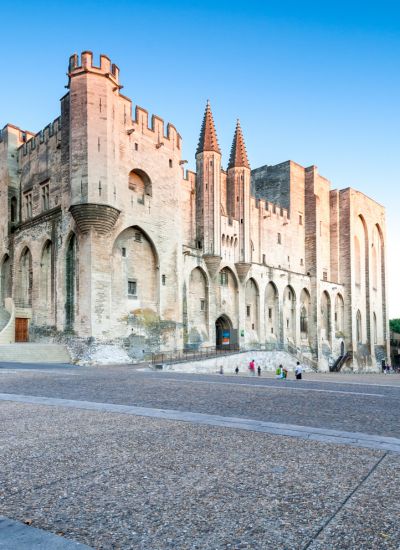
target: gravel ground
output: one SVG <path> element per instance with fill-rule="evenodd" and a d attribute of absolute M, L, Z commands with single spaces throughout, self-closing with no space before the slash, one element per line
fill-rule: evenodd
<path fill-rule="evenodd" d="M 245 548 L 282 550 L 310 548 L 361 549 L 399 548 L 400 527 L 387 512 L 389 507 L 396 514 L 399 500 L 399 457 L 380 452 L 255 433 L 122 415 L 2 402 L 0 406 L 0 514 L 20 520 L 31 519 L 33 526 L 59 533 L 98 549 L 240 549 Z M 355 493 L 317 538 L 313 540 L 317 533 L 356 488 Z"/>
<path fill-rule="evenodd" d="M 335 377 L 339 384 L 324 380 L 324 375 L 320 376 L 321 381 L 285 381 L 263 378 L 242 378 L 161 373 L 139 372 L 128 367 L 114 367 L 116 368 L 64 369 L 54 372 L 30 371 L 0 372 L 0 392 L 74 399 L 162 408 L 248 418 L 260 420 L 359 432 L 389 436 L 400 437 L 400 387 L 392 387 L 354 384 L 355 380 L 378 381 L 382 384 L 397 383 L 398 375 L 381 376 L 371 375 L 358 376 L 346 375 Z M 252 385 L 265 383 L 265 387 L 251 387 L 239 385 L 241 383 Z M 288 388 L 297 388 L 329 391 L 295 391 Z M 366 396 L 365 393 L 375 393 L 379 396 Z M 343 391 L 352 393 L 330 393 Z"/>

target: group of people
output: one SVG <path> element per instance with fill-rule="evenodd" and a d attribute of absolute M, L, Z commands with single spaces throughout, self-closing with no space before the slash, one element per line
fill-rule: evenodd
<path fill-rule="evenodd" d="M 276 370 L 276 378 L 281 379 L 287 379 L 288 375 L 288 371 L 286 367 L 279 365 Z M 302 379 L 303 369 L 302 365 L 298 360 L 296 366 L 294 373 L 295 375 L 295 379 L 300 380 Z"/>
<path fill-rule="evenodd" d="M 250 374 L 255 376 L 257 371 L 257 375 L 261 377 L 261 370 L 262 370 L 260 365 L 258 365 L 256 370 L 256 364 L 253 358 L 249 363 L 248 367 Z M 276 378 L 282 379 L 286 379 L 288 376 L 288 370 L 285 366 L 279 365 L 276 370 Z M 302 379 L 303 367 L 298 360 L 295 370 L 295 378 L 299 380 Z M 239 373 L 239 368 L 237 365 L 234 372 L 237 374 Z"/>

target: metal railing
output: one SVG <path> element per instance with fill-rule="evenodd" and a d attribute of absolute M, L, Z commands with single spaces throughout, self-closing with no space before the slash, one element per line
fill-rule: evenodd
<path fill-rule="evenodd" d="M 350 360 L 352 356 L 351 352 L 347 352 L 343 355 L 339 356 L 335 362 L 330 368 L 330 372 L 339 372 L 343 365 Z"/>
<path fill-rule="evenodd" d="M 190 361 L 195 361 L 232 354 L 240 352 L 239 345 L 231 344 L 223 347 L 211 347 L 196 349 L 198 350 L 190 349 L 177 351 L 154 353 L 152 353 L 151 363 L 154 365 L 158 364 L 175 363 Z"/>
<path fill-rule="evenodd" d="M 178 363 L 190 361 L 196 361 L 238 353 L 243 353 L 251 351 L 260 351 L 262 347 L 258 346 L 240 349 L 239 344 L 230 344 L 232 345 L 221 347 L 211 347 L 196 349 L 189 349 L 177 351 L 152 353 L 151 362 L 153 366 L 158 365 L 172 363 Z M 275 343 L 265 343 L 264 351 L 284 351 L 288 353 L 298 360 L 304 365 L 315 371 L 318 371 L 318 362 L 305 355 L 293 345 L 289 344 L 283 344 L 282 342 Z"/>

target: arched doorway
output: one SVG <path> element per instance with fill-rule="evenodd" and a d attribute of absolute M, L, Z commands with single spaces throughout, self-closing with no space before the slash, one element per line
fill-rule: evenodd
<path fill-rule="evenodd" d="M 222 315 L 217 319 L 215 324 L 216 330 L 216 349 L 228 349 L 233 346 L 234 334 L 232 323 L 228 316 Z"/>

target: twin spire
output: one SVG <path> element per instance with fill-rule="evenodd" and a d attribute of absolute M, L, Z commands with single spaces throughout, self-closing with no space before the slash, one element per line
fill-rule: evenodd
<path fill-rule="evenodd" d="M 228 169 L 234 167 L 242 167 L 251 168 L 248 161 L 247 154 L 242 131 L 238 118 L 237 122 L 229 160 Z"/>
<path fill-rule="evenodd" d="M 214 123 L 210 105 L 208 99 L 207 102 L 204 116 L 200 134 L 200 137 L 197 149 L 196 154 L 206 151 L 213 151 L 221 154 L 218 142 Z"/>
<path fill-rule="evenodd" d="M 212 151 L 221 154 L 216 133 L 214 122 L 209 101 L 207 101 L 206 107 L 201 129 L 199 142 L 197 147 L 196 154 L 206 151 Z M 243 167 L 250 168 L 242 131 L 239 120 L 237 122 L 229 160 L 228 168 L 239 167 Z"/>

